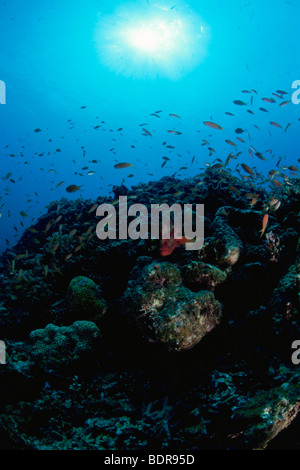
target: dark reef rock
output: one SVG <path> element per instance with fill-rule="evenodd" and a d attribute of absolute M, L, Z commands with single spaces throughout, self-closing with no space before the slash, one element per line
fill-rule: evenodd
<path fill-rule="evenodd" d="M 300 256 L 298 255 L 295 261 L 295 264 L 291 265 L 286 273 L 280 280 L 277 286 L 272 293 L 272 297 L 269 303 L 269 309 L 273 312 L 274 328 L 277 335 L 283 335 L 283 332 L 290 337 L 290 341 L 300 338 L 300 323 L 299 319 L 300 303 Z"/>
<path fill-rule="evenodd" d="M 195 294 L 183 286 L 179 269 L 169 263 L 153 263 L 143 268 L 141 272 L 135 272 L 124 295 L 127 314 L 134 316 L 137 325 L 145 337 L 152 341 L 158 342 L 166 346 L 170 350 L 180 351 L 192 348 L 209 332 L 219 324 L 221 316 L 221 305 L 214 297 L 213 293 L 204 290 Z"/>
<path fill-rule="evenodd" d="M 221 207 L 218 211 L 214 220 L 214 235 L 219 241 L 222 247 L 219 259 L 219 264 L 231 266 L 237 263 L 241 254 L 243 247 L 242 241 L 233 229 L 229 226 L 229 217 L 233 209 L 230 207 Z"/>
<path fill-rule="evenodd" d="M 259 391 L 238 410 L 233 415 L 233 419 L 238 421 L 240 426 L 239 434 L 241 434 L 244 448 L 261 449 L 266 448 L 269 442 L 276 437 L 279 432 L 288 427 L 297 415 L 300 407 L 300 381 L 296 384 L 283 383 L 281 386 L 268 391 Z"/>
<path fill-rule="evenodd" d="M 192 261 L 189 265 L 184 267 L 183 274 L 183 281 L 185 285 L 189 288 L 194 291 L 205 290 L 214 291 L 216 286 L 217 286 L 225 281 L 228 275 L 223 271 L 214 266 L 201 262 Z"/>

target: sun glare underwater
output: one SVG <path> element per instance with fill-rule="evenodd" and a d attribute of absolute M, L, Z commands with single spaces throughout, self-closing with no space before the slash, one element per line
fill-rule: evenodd
<path fill-rule="evenodd" d="M 119 5 L 112 15 L 101 15 L 95 34 L 95 41 L 101 62 L 117 73 L 134 78 L 164 78 L 176 80 L 182 77 L 199 65 L 206 56 L 210 35 L 210 30 L 201 17 L 185 5 L 179 3 L 165 2 L 151 4 L 144 2 L 131 2 Z"/>

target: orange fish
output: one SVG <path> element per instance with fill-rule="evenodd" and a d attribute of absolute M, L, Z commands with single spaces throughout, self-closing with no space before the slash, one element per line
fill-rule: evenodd
<path fill-rule="evenodd" d="M 252 169 L 247 165 L 243 163 L 241 163 L 241 165 L 244 170 L 245 171 L 253 176 L 254 176 L 254 173 Z"/>
<path fill-rule="evenodd" d="M 239 195 L 241 193 L 237 190 L 238 189 L 233 186 L 229 186 L 229 190 L 230 189 L 235 192 L 235 193 Z"/>
<path fill-rule="evenodd" d="M 50 228 L 53 222 L 51 219 L 49 222 L 48 220 L 48 222 L 45 229 L 44 233 L 46 234 Z"/>
<path fill-rule="evenodd" d="M 170 133 L 174 135 L 181 135 L 182 133 L 180 131 L 168 130 L 168 133 Z"/>
<path fill-rule="evenodd" d="M 280 102 L 280 107 L 286 106 L 286 105 L 290 103 L 290 100 L 286 100 L 288 101 L 285 101 L 281 103 Z"/>
<path fill-rule="evenodd" d="M 251 204 L 250 202 L 250 207 L 254 206 L 258 201 L 259 199 L 259 195 L 255 195 L 252 199 Z"/>
<path fill-rule="evenodd" d="M 260 232 L 261 234 L 260 239 L 264 234 L 268 223 L 269 217 L 269 215 L 267 214 L 265 214 L 263 219 L 262 226 L 262 230 Z"/>
<path fill-rule="evenodd" d="M 143 135 L 149 136 L 152 137 L 152 134 L 146 129 L 144 128 L 142 129 L 144 133 Z"/>
<path fill-rule="evenodd" d="M 240 100 L 236 100 L 232 102 L 236 105 L 242 106 L 247 104 L 246 103 Z"/>
<path fill-rule="evenodd" d="M 93 205 L 88 212 L 89 213 L 93 212 L 98 206 L 98 204 L 96 203 L 94 204 Z"/>
<path fill-rule="evenodd" d="M 176 248 L 184 244 L 189 240 L 185 238 L 187 237 L 182 237 L 178 239 L 174 239 L 174 229 L 172 229 L 170 233 L 170 238 L 168 239 L 162 239 L 160 242 L 160 255 L 163 256 L 169 256 L 174 250 Z"/>
<path fill-rule="evenodd" d="M 213 122 L 209 122 L 207 121 L 202 124 L 206 125 L 208 127 L 219 130 L 223 130 L 223 128 L 219 125 Z"/>
<path fill-rule="evenodd" d="M 262 100 L 267 102 L 270 103 L 275 103 L 276 101 L 272 98 L 262 98 Z"/>
<path fill-rule="evenodd" d="M 282 128 L 282 126 L 276 122 L 271 121 L 270 124 L 275 127 Z"/>
<path fill-rule="evenodd" d="M 278 199 L 274 198 L 273 197 L 269 203 L 270 208 L 271 207 L 275 205 L 279 202 Z"/>
<path fill-rule="evenodd" d="M 236 144 L 230 140 L 229 140 L 224 141 L 230 145 L 235 146 L 236 146 Z"/>
<path fill-rule="evenodd" d="M 114 166 L 115 169 L 122 169 L 130 167 L 132 167 L 134 166 L 130 163 L 125 162 L 123 163 L 119 163 L 115 165 Z"/>
<path fill-rule="evenodd" d="M 281 201 L 278 201 L 274 206 L 274 211 L 277 211 L 279 208 L 281 204 Z"/>

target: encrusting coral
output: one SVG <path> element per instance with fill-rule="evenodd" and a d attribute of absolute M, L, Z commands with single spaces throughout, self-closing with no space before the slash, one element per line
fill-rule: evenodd
<path fill-rule="evenodd" d="M 95 345 L 101 338 L 101 334 L 99 329 L 93 322 L 85 321 L 78 321 L 69 326 L 59 327 L 50 323 L 45 328 L 32 331 L 29 336 L 32 346 L 30 350 L 30 354 L 34 361 L 41 367 L 47 371 L 50 369 L 55 370 L 66 370 L 75 361 L 80 358 L 84 354 L 92 352 Z"/>

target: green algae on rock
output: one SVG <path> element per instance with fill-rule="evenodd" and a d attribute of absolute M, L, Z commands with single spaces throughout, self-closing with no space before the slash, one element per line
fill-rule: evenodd
<path fill-rule="evenodd" d="M 135 270 L 133 279 L 129 284 L 124 296 L 124 300 L 128 313 L 135 318 L 137 327 L 148 340 L 156 342 L 166 346 L 168 350 L 179 351 L 190 349 L 196 345 L 204 336 L 219 324 L 221 316 L 221 305 L 215 298 L 213 292 L 205 291 L 195 293 L 183 286 L 179 269 L 174 265 L 168 262 L 160 263 L 153 263 L 145 267 L 139 272 Z"/>
<path fill-rule="evenodd" d="M 72 312 L 76 315 L 76 319 L 95 321 L 96 325 L 106 312 L 107 310 L 107 305 L 102 296 L 102 292 L 99 286 L 92 280 L 84 276 L 77 276 L 71 280 L 68 290 L 67 299 Z"/>

